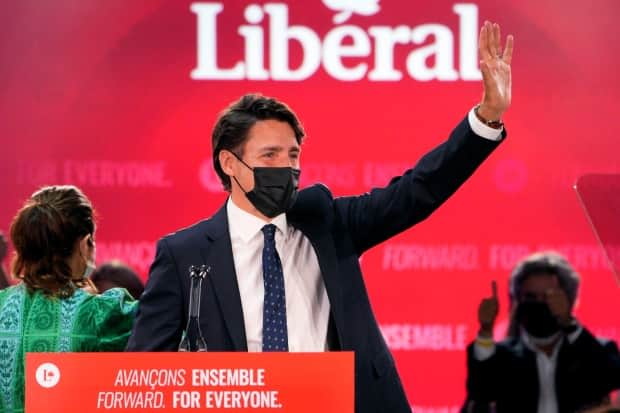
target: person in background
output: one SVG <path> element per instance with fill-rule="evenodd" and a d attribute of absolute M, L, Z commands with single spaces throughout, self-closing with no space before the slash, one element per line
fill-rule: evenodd
<path fill-rule="evenodd" d="M 575 318 L 573 311 L 577 297 L 580 280 L 578 275 L 565 258 L 553 252 L 543 252 L 528 256 L 516 265 L 510 277 L 510 309 L 511 319 L 507 338 L 500 342 L 493 341 L 493 329 L 498 312 L 499 303 L 495 281 L 492 285 L 492 296 L 482 300 L 478 312 L 480 327 L 477 339 L 467 348 L 467 398 L 463 412 L 504 412 L 572 413 L 609 403 L 609 396 L 612 391 L 620 388 L 620 356 L 615 342 L 595 338 L 591 332 Z"/>
<path fill-rule="evenodd" d="M 4 264 L 3 263 L 6 257 L 8 250 L 8 245 L 4 234 L 0 231 L 0 290 L 4 289 L 10 285 L 9 278 L 4 268 Z"/>
<path fill-rule="evenodd" d="M 128 266 L 118 260 L 114 260 L 101 265 L 91 274 L 90 279 L 95 285 L 98 291 L 102 293 L 112 288 L 120 287 L 126 289 L 134 299 L 138 300 L 144 289 L 144 284 L 136 272 Z"/>
<path fill-rule="evenodd" d="M 132 325 L 137 302 L 123 289 L 112 289 L 100 295 L 91 295 L 83 289 L 90 284 L 88 276 L 95 266 L 95 225 L 93 208 L 90 202 L 80 190 L 73 186 L 49 186 L 36 191 L 19 211 L 11 223 L 10 238 L 16 252 L 12 264 L 12 274 L 22 282 L 0 291 L 0 412 L 24 412 L 24 377 L 25 353 L 33 352 L 122 351 L 126 344 Z"/>

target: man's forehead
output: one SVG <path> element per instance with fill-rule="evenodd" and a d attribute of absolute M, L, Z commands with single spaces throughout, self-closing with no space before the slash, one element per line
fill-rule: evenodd
<path fill-rule="evenodd" d="M 284 121 L 273 119 L 266 119 L 264 120 L 257 120 L 252 126 L 249 130 L 248 136 L 259 135 L 268 135 L 282 137 L 290 137 L 295 138 L 295 134 L 293 129 L 290 124 Z"/>
<path fill-rule="evenodd" d="M 536 289 L 543 288 L 546 286 L 556 286 L 559 284 L 558 280 L 557 275 L 550 273 L 536 273 L 532 274 L 525 279 L 522 285 L 522 290 L 526 290 L 530 289 L 534 290 Z"/>
<path fill-rule="evenodd" d="M 265 145 L 257 145 L 256 149 L 260 151 L 266 151 L 264 152 L 271 151 L 277 152 L 282 151 L 299 151 L 301 150 L 298 144 L 284 145 L 271 145 L 267 143 L 263 144 Z"/>
<path fill-rule="evenodd" d="M 256 150 L 272 149 L 273 150 L 299 150 L 300 146 L 293 130 L 289 124 L 285 122 L 268 120 L 258 121 L 250 130 L 246 142 L 246 146 Z"/>

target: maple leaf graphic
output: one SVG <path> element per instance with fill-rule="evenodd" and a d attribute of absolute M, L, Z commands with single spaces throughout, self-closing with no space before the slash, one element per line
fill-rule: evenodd
<path fill-rule="evenodd" d="M 341 24 L 347 21 L 354 13 L 357 14 L 367 16 L 375 14 L 380 10 L 379 1 L 381 0 L 322 0 L 325 6 L 334 11 L 338 12 L 333 18 L 334 24 Z"/>

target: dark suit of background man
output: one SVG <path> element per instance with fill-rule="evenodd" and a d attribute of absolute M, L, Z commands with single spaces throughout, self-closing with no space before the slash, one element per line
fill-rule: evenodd
<path fill-rule="evenodd" d="M 576 413 L 609 402 L 609 393 L 620 388 L 620 356 L 615 342 L 597 339 L 573 317 L 573 309 L 578 294 L 579 280 L 577 273 L 563 257 L 553 252 L 534 254 L 522 260 L 513 270 L 510 280 L 510 310 L 511 318 L 507 339 L 495 344 L 493 340 L 493 328 L 498 310 L 497 288 L 493 282 L 493 295 L 482 300 L 478 312 L 480 331 L 477 340 L 469 346 L 467 357 L 468 367 L 467 386 L 468 396 L 463 411 L 469 413 L 495 412 L 500 413 Z"/>
<path fill-rule="evenodd" d="M 326 186 L 315 185 L 297 192 L 300 148 L 304 132 L 294 113 L 284 103 L 257 95 L 246 95 L 223 112 L 214 128 L 212 142 L 214 167 L 231 197 L 213 217 L 160 239 L 128 347 L 130 351 L 176 350 L 185 325 L 189 287 L 188 268 L 192 265 L 208 264 L 212 270 L 203 289 L 200 324 L 210 351 L 311 351 L 346 350 L 355 352 L 355 403 L 357 412 L 404 412 L 410 409 L 391 355 L 385 343 L 371 309 L 358 260 L 363 252 L 425 219 L 455 191 L 496 147 L 505 135 L 500 119 L 511 100 L 510 64 L 512 53 L 512 37 L 508 37 L 505 50 L 501 52 L 499 26 L 486 22 L 480 32 L 480 48 L 484 90 L 482 102 L 454 129 L 448 140 L 423 157 L 416 166 L 390 182 L 387 186 L 359 196 L 334 198 Z"/>

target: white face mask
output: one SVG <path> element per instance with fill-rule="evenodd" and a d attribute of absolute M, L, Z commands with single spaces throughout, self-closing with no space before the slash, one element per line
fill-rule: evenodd
<path fill-rule="evenodd" d="M 521 334 L 526 335 L 530 343 L 539 348 L 548 346 L 554 343 L 559 339 L 562 334 L 561 331 L 559 331 L 551 336 L 542 338 L 533 336 L 529 334 L 526 330 L 522 328 L 521 330 Z"/>
<path fill-rule="evenodd" d="M 93 241 L 92 247 L 93 251 L 92 250 L 92 255 L 90 259 L 86 258 L 86 266 L 83 274 L 83 278 L 89 278 L 96 268 L 96 247 Z"/>
<path fill-rule="evenodd" d="M 93 262 L 89 262 L 87 261 L 85 270 L 84 271 L 83 278 L 89 278 L 96 268 L 96 264 L 95 266 L 94 261 Z"/>

